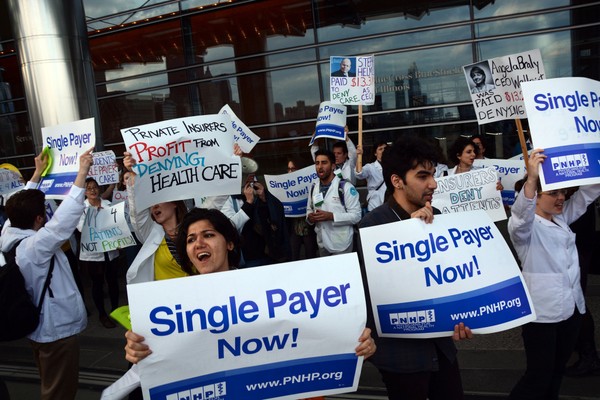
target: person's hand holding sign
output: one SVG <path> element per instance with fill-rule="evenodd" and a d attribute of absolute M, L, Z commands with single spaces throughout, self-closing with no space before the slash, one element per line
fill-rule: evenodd
<path fill-rule="evenodd" d="M 431 206 L 431 202 L 427 201 L 425 206 L 419 209 L 411 214 L 411 218 L 418 218 L 425 222 L 426 223 L 432 223 L 434 218 L 433 207 Z"/>
<path fill-rule="evenodd" d="M 462 322 L 454 326 L 453 341 L 457 341 L 465 339 L 470 339 L 474 336 L 473 335 L 469 327 L 465 326 Z"/>

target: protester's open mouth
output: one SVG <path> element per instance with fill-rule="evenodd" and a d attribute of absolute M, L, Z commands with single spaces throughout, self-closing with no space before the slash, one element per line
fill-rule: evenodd
<path fill-rule="evenodd" d="M 197 254 L 197 259 L 202 262 L 203 261 L 210 257 L 210 253 L 206 252 L 202 252 L 202 253 Z"/>

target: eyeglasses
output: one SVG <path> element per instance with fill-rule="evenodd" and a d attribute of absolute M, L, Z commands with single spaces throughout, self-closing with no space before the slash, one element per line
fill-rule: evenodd
<path fill-rule="evenodd" d="M 558 197 L 559 194 L 561 194 L 565 196 L 567 195 L 568 191 L 564 189 L 559 190 L 546 191 L 539 193 L 542 194 L 547 195 L 553 197 Z"/>

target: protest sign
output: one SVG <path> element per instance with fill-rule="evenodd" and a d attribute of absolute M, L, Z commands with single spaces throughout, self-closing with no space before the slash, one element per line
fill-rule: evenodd
<path fill-rule="evenodd" d="M 495 171 L 489 168 L 483 168 L 481 169 L 473 169 L 467 172 L 436 178 L 437 188 L 434 193 L 432 202 L 432 206 L 438 208 L 443 214 L 464 212 L 474 210 L 485 210 L 491 218 L 495 221 L 506 219 L 506 213 L 503 206 L 501 193 L 496 188 L 498 178 Z"/>
<path fill-rule="evenodd" d="M 4 196 L 8 194 L 24 188 L 25 184 L 23 183 L 23 179 L 20 174 L 10 169 L 0 168 L 0 195 Z"/>
<path fill-rule="evenodd" d="M 116 190 L 113 190 L 112 197 L 112 203 L 115 204 L 121 202 L 127 202 L 128 196 L 127 190 L 120 191 Z"/>
<path fill-rule="evenodd" d="M 316 139 L 321 138 L 330 138 L 340 140 L 345 140 L 346 112 L 346 107 L 332 104 L 327 101 L 320 103 L 315 133 L 311 139 L 309 146 L 313 144 Z"/>
<path fill-rule="evenodd" d="M 283 205 L 286 217 L 295 217 L 306 216 L 306 209 L 310 189 L 314 181 L 318 179 L 314 166 L 311 165 L 302 169 L 287 174 L 279 175 L 265 175 L 265 179 L 269 192 L 279 200 Z"/>
<path fill-rule="evenodd" d="M 474 166 L 481 168 L 490 168 L 496 171 L 498 178 L 501 182 L 504 188 L 501 193 L 503 203 L 510 206 L 514 203 L 515 197 L 515 186 L 516 182 L 524 177 L 526 173 L 525 163 L 521 160 L 487 159 L 474 159 Z"/>
<path fill-rule="evenodd" d="M 451 336 L 455 325 L 462 321 L 476 333 L 490 333 L 505 330 L 535 320 L 535 315 L 528 292 L 512 253 L 494 223 L 484 211 L 472 211 L 459 214 L 437 215 L 430 225 L 418 219 L 411 219 L 360 229 L 360 235 L 367 277 L 376 325 L 380 336 L 420 338 Z"/>
<path fill-rule="evenodd" d="M 81 232 L 81 244 L 80 248 L 82 253 L 101 253 L 136 245 L 136 242 L 129 229 L 125 215 L 125 203 L 121 202 L 110 207 L 104 208 L 88 207 L 84 212 L 84 223 Z"/>
<path fill-rule="evenodd" d="M 375 97 L 375 72 L 374 55 L 367 56 L 347 57 L 334 56 L 330 58 L 330 67 L 331 71 L 330 80 L 330 98 L 332 104 L 353 105 L 373 105 Z"/>
<path fill-rule="evenodd" d="M 100 186 L 104 185 L 117 184 L 119 181 L 119 172 L 115 154 L 113 151 L 106 151 L 102 152 L 97 152 L 93 153 L 93 163 L 88 173 L 88 177 L 94 178 Z"/>
<path fill-rule="evenodd" d="M 600 82 L 585 78 L 559 78 L 544 81 L 523 83 L 523 89 L 533 144 L 535 148 L 542 148 L 547 157 L 540 170 L 540 177 L 543 191 L 552 190 L 566 187 L 600 183 Z"/>
<path fill-rule="evenodd" d="M 126 147 L 136 161 L 134 171 L 137 175 L 134 188 L 136 207 L 141 210 L 161 202 L 190 199 L 200 193 L 205 196 L 232 194 L 239 194 L 241 189 L 241 176 L 242 172 L 240 157 L 233 155 L 233 138 L 230 118 L 226 115 L 216 115 L 197 116 L 175 119 L 123 129 L 121 131 Z"/>
<path fill-rule="evenodd" d="M 497 121 L 509 119 L 527 118 L 526 110 L 523 101 L 523 97 L 520 86 L 522 82 L 546 79 L 545 72 L 539 49 L 486 60 L 470 65 L 463 66 L 464 73 L 471 92 L 471 97 L 479 125 Z"/>
<path fill-rule="evenodd" d="M 261 139 L 249 129 L 236 115 L 230 107 L 230 106 L 226 104 L 221 109 L 219 112 L 221 114 L 225 114 L 229 116 L 231 120 L 231 126 L 233 134 L 234 142 L 236 142 L 244 153 L 250 153 L 254 147 L 258 142 Z"/>
<path fill-rule="evenodd" d="M 79 158 L 82 153 L 95 146 L 95 133 L 94 118 L 87 119 L 54 126 L 42 128 L 42 137 L 44 146 L 49 148 L 49 159 L 50 167 L 49 171 L 42 179 L 38 189 L 44 192 L 47 198 L 62 199 L 68 194 L 77 174 L 79 167 Z"/>
<path fill-rule="evenodd" d="M 366 321 L 365 299 L 356 252 L 324 258 L 144 283 L 127 285 L 133 331 L 142 335 L 152 351 L 151 355 L 138 364 L 145 399 L 169 399 L 178 393 L 190 396 L 200 392 L 206 398 L 233 399 L 294 399 L 354 391 L 357 387 L 362 365 L 362 357 L 356 357 L 354 353 Z"/>

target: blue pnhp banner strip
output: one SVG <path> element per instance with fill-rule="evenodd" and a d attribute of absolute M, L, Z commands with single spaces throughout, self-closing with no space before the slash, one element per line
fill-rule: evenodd
<path fill-rule="evenodd" d="M 330 356 L 310 358 L 226 371 L 184 380 L 156 387 L 149 389 L 151 400 L 178 400 L 182 399 L 223 400 L 258 400 L 316 391 L 352 387 L 358 359 L 355 354 L 342 354 Z"/>
<path fill-rule="evenodd" d="M 398 334 L 416 334 L 452 331 L 457 323 L 463 322 L 472 329 L 481 328 L 498 325 L 531 314 L 532 310 L 528 302 L 524 287 L 518 276 L 506 281 L 473 291 L 456 295 L 421 301 L 377 306 L 378 316 L 383 333 Z"/>
<path fill-rule="evenodd" d="M 545 181 L 548 184 L 590 178 L 595 178 L 600 176 L 600 144 L 594 143 L 572 145 L 556 147 L 544 150 L 544 154 L 548 157 L 542 165 Z"/>

